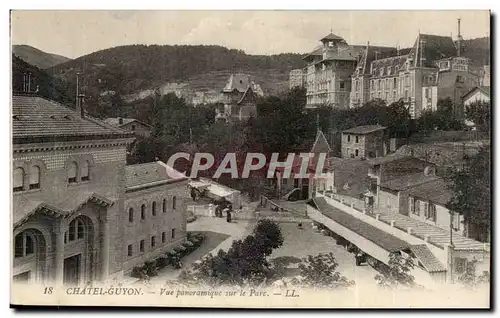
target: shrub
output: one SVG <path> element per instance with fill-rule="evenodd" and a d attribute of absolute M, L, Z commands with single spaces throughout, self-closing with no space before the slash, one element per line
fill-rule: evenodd
<path fill-rule="evenodd" d="M 156 263 L 159 268 L 163 268 L 167 266 L 168 264 L 169 266 L 169 263 L 167 257 L 161 256 L 156 259 Z"/>
<path fill-rule="evenodd" d="M 131 274 L 132 277 L 136 278 L 140 278 L 142 277 L 141 272 L 143 271 L 143 267 L 141 267 L 137 266 L 133 267 Z"/>

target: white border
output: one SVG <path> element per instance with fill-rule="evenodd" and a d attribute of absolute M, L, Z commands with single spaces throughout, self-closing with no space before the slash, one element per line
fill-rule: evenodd
<path fill-rule="evenodd" d="M 10 228 L 9 224 L 10 200 L 10 162 L 11 150 L 10 127 L 10 64 L 9 13 L 8 9 L 12 8 L 19 9 L 213 9 L 269 9 L 307 10 L 328 9 L 342 10 L 353 9 L 374 9 L 379 10 L 410 9 L 492 9 L 495 14 L 500 1 L 486 0 L 444 2 L 432 0 L 406 1 L 345 1 L 347 2 L 318 0 L 298 1 L 283 1 L 283 3 L 274 3 L 263 0 L 239 1 L 206 1 L 201 0 L 188 2 L 184 1 L 175 2 L 142 0 L 138 1 L 127 0 L 108 2 L 92 0 L 74 2 L 58 0 L 46 0 L 42 1 L 3 1 L 1 5 L 3 9 L 0 16 L 2 20 L 1 26 L 2 46 L 1 55 L 3 63 L 0 64 L 2 68 L 2 103 L 0 119 L 2 120 L 1 131 L 1 147 L 3 154 L 0 158 L 1 199 L 0 200 L 3 204 L 2 221 L 3 230 L 1 232 L 5 251 L 10 253 Z M 8 309 L 9 298 L 10 265 L 6 260 L 10 258 L 6 254 L 0 264 L 2 296 L 4 300 L 2 311 L 7 311 L 9 316 L 14 315 L 13 311 Z M 138 314 L 133 312 L 129 314 L 120 313 L 120 315 L 133 317 Z M 498 224 L 500 217 L 496 216 L 495 228 L 500 228 Z M 281 312 L 282 315 L 297 315 L 290 312 Z M 318 314 L 330 315 L 336 313 L 322 312 Z M 189 316 L 194 313 L 175 313 Z M 270 313 L 257 313 L 262 316 L 268 316 Z M 494 58 L 495 62 L 498 53 L 496 49 Z M 494 197 L 499 197 L 496 188 Z M 386 313 L 378 312 L 375 315 L 383 315 Z M 498 304 L 495 298 L 491 304 Z M 245 315 L 242 311 L 234 314 Z M 161 315 L 169 314 L 162 311 Z M 196 311 L 196 315 L 202 313 Z M 496 69 L 492 72 L 496 74 Z M 496 253 L 496 243 L 494 247 Z M 212 314 L 208 312 L 202 314 Z"/>

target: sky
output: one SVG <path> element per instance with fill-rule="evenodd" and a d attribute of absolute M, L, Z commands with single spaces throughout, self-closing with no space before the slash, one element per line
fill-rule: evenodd
<path fill-rule="evenodd" d="M 244 50 L 248 54 L 307 53 L 319 44 L 319 39 L 331 32 L 342 37 L 350 44 L 367 44 L 408 47 L 413 45 L 418 32 L 457 37 L 457 18 L 461 18 L 461 33 L 464 39 L 488 36 L 490 32 L 490 13 L 486 11 L 11 11 L 11 44 L 27 44 L 44 51 L 74 58 L 107 48 L 124 45 L 137 44 L 180 45 L 219 45 L 234 49 Z"/>

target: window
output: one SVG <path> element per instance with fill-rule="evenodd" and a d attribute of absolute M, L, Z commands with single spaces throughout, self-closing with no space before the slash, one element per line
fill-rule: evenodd
<path fill-rule="evenodd" d="M 410 210 L 412 214 L 419 216 L 420 214 L 420 202 L 414 197 L 410 197 L 409 200 Z"/>
<path fill-rule="evenodd" d="M 16 192 L 23 191 L 24 187 L 24 170 L 21 168 L 17 168 L 14 170 L 13 181 L 13 191 Z"/>
<path fill-rule="evenodd" d="M 162 206 L 162 212 L 165 213 L 166 211 L 167 200 L 165 199 L 163 199 Z"/>
<path fill-rule="evenodd" d="M 339 86 L 340 84 L 340 88 L 342 91 L 345 87 L 345 85 L 344 81 L 340 81 L 340 82 Z"/>
<path fill-rule="evenodd" d="M 397 78 L 394 78 L 393 81 L 393 89 L 397 89 Z"/>
<path fill-rule="evenodd" d="M 69 228 L 68 239 L 69 242 L 74 241 L 78 239 L 83 239 L 85 234 L 85 226 L 82 220 L 78 219 L 74 219 L 74 220 L 70 222 Z"/>
<path fill-rule="evenodd" d="M 152 236 L 151 239 L 151 247 L 154 248 L 156 244 L 155 237 L 156 236 Z"/>
<path fill-rule="evenodd" d="M 350 142 L 350 135 L 347 135 L 347 141 Z"/>
<path fill-rule="evenodd" d="M 133 255 L 133 249 L 132 245 L 128 245 L 128 255 L 129 257 Z"/>
<path fill-rule="evenodd" d="M 173 196 L 172 201 L 172 209 L 174 209 L 175 211 L 176 207 L 176 196 Z"/>
<path fill-rule="evenodd" d="M 359 136 L 355 136 L 355 142 L 358 143 L 359 143 Z"/>
<path fill-rule="evenodd" d="M 359 150 L 357 149 L 355 149 L 355 157 L 358 157 L 359 155 Z"/>
<path fill-rule="evenodd" d="M 430 203 L 425 205 L 427 205 L 427 213 L 426 218 L 432 221 L 435 221 L 436 219 L 436 206 L 434 204 Z"/>
<path fill-rule="evenodd" d="M 135 125 L 132 125 L 131 128 L 132 131 L 135 131 L 135 127 L 136 129 Z"/>
<path fill-rule="evenodd" d="M 145 206 L 143 203 L 141 206 L 141 220 L 145 220 Z"/>
<path fill-rule="evenodd" d="M 430 92 L 429 88 L 425 88 L 425 97 L 428 98 L 430 97 L 429 90 Z"/>
<path fill-rule="evenodd" d="M 152 206 L 152 215 L 155 216 L 156 214 L 156 201 L 153 201 Z"/>
<path fill-rule="evenodd" d="M 382 68 L 384 67 L 380 68 L 380 76 L 383 76 L 384 74 L 384 68 Z"/>
<path fill-rule="evenodd" d="M 377 80 L 377 89 L 380 90 L 381 86 L 381 80 L 379 80 L 381 79 Z"/>
<path fill-rule="evenodd" d="M 166 232 L 162 232 L 162 243 L 165 243 L 166 241 Z"/>
<path fill-rule="evenodd" d="M 88 181 L 89 179 L 89 165 L 88 161 L 85 161 L 82 166 L 81 169 L 81 181 Z"/>
<path fill-rule="evenodd" d="M 33 166 L 30 168 L 29 183 L 29 188 L 32 189 L 39 189 L 40 187 L 40 168 L 37 166 Z"/>
<path fill-rule="evenodd" d="M 454 259 L 454 272 L 457 274 L 461 274 L 465 272 L 467 263 L 467 259 L 466 258 L 462 258 L 458 257 Z"/>
<path fill-rule="evenodd" d="M 356 79 L 355 84 L 355 91 L 358 91 L 359 85 L 359 83 Z"/>
<path fill-rule="evenodd" d="M 133 208 L 129 208 L 129 222 L 131 222 L 132 223 L 134 219 L 134 212 Z"/>
<path fill-rule="evenodd" d="M 146 241 L 142 240 L 140 242 L 140 252 L 144 252 L 145 242 Z"/>
<path fill-rule="evenodd" d="M 175 239 L 175 229 L 172 229 L 171 232 L 171 238 L 174 239 Z"/>
<path fill-rule="evenodd" d="M 392 72 L 392 67 L 388 66 L 387 69 L 387 73 L 389 76 Z"/>
<path fill-rule="evenodd" d="M 76 183 L 77 179 L 76 180 L 77 168 L 77 164 L 74 162 L 73 162 L 69 165 L 68 176 L 68 183 Z"/>
<path fill-rule="evenodd" d="M 33 237 L 29 234 L 25 232 L 23 232 L 16 235 L 14 244 L 15 242 L 14 250 L 15 258 L 28 256 L 29 255 L 34 254 L 35 247 Z"/>

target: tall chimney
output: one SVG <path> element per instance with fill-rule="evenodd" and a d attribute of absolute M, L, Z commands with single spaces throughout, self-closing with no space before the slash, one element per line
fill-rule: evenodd
<path fill-rule="evenodd" d="M 461 53 L 461 35 L 460 24 L 461 20 L 462 19 L 458 18 L 458 28 L 457 45 L 457 56 L 460 57 Z"/>
<path fill-rule="evenodd" d="M 84 100 L 84 94 L 79 94 L 77 99 L 77 108 L 76 110 L 78 114 L 82 117 L 84 116 L 84 106 L 83 108 Z"/>
<path fill-rule="evenodd" d="M 77 73 L 76 76 L 76 111 L 81 117 L 82 112 L 82 108 L 80 95 L 79 90 L 79 73 Z"/>

